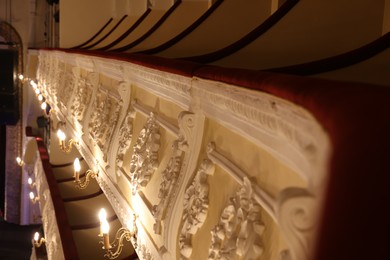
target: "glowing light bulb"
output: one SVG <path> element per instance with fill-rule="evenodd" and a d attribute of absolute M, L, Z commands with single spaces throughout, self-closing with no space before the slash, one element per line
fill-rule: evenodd
<path fill-rule="evenodd" d="M 43 100 L 43 98 L 42 94 L 39 94 L 38 96 L 38 100 L 41 101 Z"/>
<path fill-rule="evenodd" d="M 40 94 L 40 90 L 37 88 L 35 88 L 35 92 L 37 96 L 38 95 Z"/>
<path fill-rule="evenodd" d="M 39 239 L 40 234 L 37 232 L 35 232 L 34 235 L 34 240 L 36 243 Z"/>
<path fill-rule="evenodd" d="M 32 180 L 29 176 L 28 180 L 28 184 L 31 185 L 32 184 Z"/>
<path fill-rule="evenodd" d="M 60 129 L 57 131 L 57 135 L 60 141 L 65 141 L 66 137 L 65 133 Z"/>
<path fill-rule="evenodd" d="M 44 101 L 41 105 L 41 109 L 44 110 L 46 110 L 47 106 L 47 103 L 45 102 Z"/>
<path fill-rule="evenodd" d="M 16 158 L 16 162 L 19 164 L 21 164 L 22 160 L 19 156 L 17 157 Z"/>
<path fill-rule="evenodd" d="M 35 197 L 34 193 L 32 192 L 31 193 L 30 191 L 29 196 L 32 201 Z"/>
<path fill-rule="evenodd" d="M 23 74 L 20 74 L 19 77 L 20 80 L 23 80 L 24 78 Z"/>
<path fill-rule="evenodd" d="M 104 221 L 106 221 L 107 215 L 106 210 L 103 208 L 101 208 L 99 212 L 99 219 L 102 224 Z"/>
<path fill-rule="evenodd" d="M 75 172 L 80 172 L 81 168 L 80 162 L 78 158 L 77 157 L 74 161 L 74 168 Z"/>

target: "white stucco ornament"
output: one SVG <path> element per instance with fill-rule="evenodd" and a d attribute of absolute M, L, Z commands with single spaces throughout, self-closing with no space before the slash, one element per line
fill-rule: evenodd
<path fill-rule="evenodd" d="M 209 160 L 205 159 L 202 163 L 193 180 L 191 184 L 187 189 L 184 196 L 184 202 L 183 221 L 182 228 L 180 233 L 179 240 L 180 253 L 182 258 L 189 259 L 191 255 L 193 250 L 192 245 L 192 236 L 196 233 L 206 220 L 209 204 L 208 196 L 209 194 L 209 187 L 207 181 L 208 176 L 213 174 L 215 170 L 215 165 Z"/>
<path fill-rule="evenodd" d="M 156 121 L 155 117 L 152 112 L 149 118 L 148 118 L 145 126 L 141 131 L 135 144 L 133 147 L 133 153 L 130 164 L 130 174 L 132 189 L 132 193 L 135 194 L 141 187 L 145 187 L 150 180 L 155 170 L 158 166 L 158 152 L 160 145 L 160 140 L 159 127 Z"/>
<path fill-rule="evenodd" d="M 252 184 L 248 178 L 245 178 L 242 187 L 236 194 L 236 196 L 231 198 L 228 204 L 223 210 L 218 223 L 211 231 L 211 242 L 208 259 L 258 259 L 261 255 L 263 251 L 263 246 L 261 240 L 261 236 L 264 230 L 264 226 L 261 220 L 261 207 L 253 198 Z"/>

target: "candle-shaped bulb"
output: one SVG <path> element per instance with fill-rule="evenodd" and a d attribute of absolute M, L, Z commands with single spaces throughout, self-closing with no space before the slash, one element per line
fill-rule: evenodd
<path fill-rule="evenodd" d="M 41 101 L 43 100 L 43 95 L 41 94 L 38 95 L 38 100 Z"/>
<path fill-rule="evenodd" d="M 30 176 L 28 179 L 28 184 L 31 185 L 32 185 L 32 180 Z"/>
<path fill-rule="evenodd" d="M 35 196 L 33 192 L 30 192 L 29 195 L 30 199 L 33 200 L 34 200 Z"/>
<path fill-rule="evenodd" d="M 47 103 L 45 102 L 44 101 L 41 105 L 41 109 L 44 110 L 46 110 L 47 106 Z"/>
<path fill-rule="evenodd" d="M 107 234 L 108 236 L 109 230 L 109 222 L 108 224 L 107 220 L 104 220 L 101 225 L 102 225 L 102 232 L 103 234 Z"/>
<path fill-rule="evenodd" d="M 37 96 L 38 95 L 40 94 L 40 90 L 37 88 L 35 88 L 35 92 Z M 33 84 L 33 86 L 34 86 L 34 85 Z"/>
<path fill-rule="evenodd" d="M 110 249 L 111 247 L 109 239 L 109 225 L 107 221 L 105 219 L 105 222 L 104 220 L 102 224 L 101 222 L 101 228 L 103 236 L 104 249 Z"/>
<path fill-rule="evenodd" d="M 74 168 L 75 172 L 80 172 L 81 168 L 80 162 L 78 158 L 77 157 L 74 161 Z"/>
<path fill-rule="evenodd" d="M 34 241 L 37 242 L 38 242 L 40 234 L 39 236 L 39 232 L 35 232 L 34 237 Z"/>
<path fill-rule="evenodd" d="M 61 142 L 65 141 L 66 137 L 65 133 L 60 129 L 57 131 L 57 136 L 60 141 Z"/>
<path fill-rule="evenodd" d="M 81 168 L 80 162 L 78 158 L 77 157 L 74 161 L 74 176 L 76 181 L 79 181 L 79 176 Z"/>

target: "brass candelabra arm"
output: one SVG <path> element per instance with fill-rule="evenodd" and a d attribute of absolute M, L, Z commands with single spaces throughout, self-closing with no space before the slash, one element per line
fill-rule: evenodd
<path fill-rule="evenodd" d="M 89 185 L 90 179 L 91 178 L 96 178 L 98 175 L 98 173 L 95 173 L 95 172 L 91 170 L 87 170 L 86 175 L 84 181 L 79 180 L 75 181 L 76 183 L 76 187 L 80 189 L 84 189 Z"/>
<path fill-rule="evenodd" d="M 73 145 L 78 145 L 78 142 L 72 139 L 70 139 L 67 146 L 65 143 L 66 142 L 61 142 L 61 145 L 60 146 L 62 151 L 66 153 L 70 153 L 73 147 Z"/>
<path fill-rule="evenodd" d="M 112 243 L 111 243 L 109 248 L 102 247 L 106 250 L 106 254 L 105 252 L 104 256 L 110 259 L 116 259 L 121 253 L 123 249 L 124 244 L 124 240 L 130 242 L 133 235 L 135 234 L 131 232 L 128 229 L 124 228 L 120 228 L 117 232 L 115 237 L 115 241 Z M 116 248 L 115 252 L 111 249 L 115 249 Z"/>

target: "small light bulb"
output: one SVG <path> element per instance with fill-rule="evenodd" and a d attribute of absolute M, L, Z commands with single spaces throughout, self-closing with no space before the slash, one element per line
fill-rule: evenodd
<path fill-rule="evenodd" d="M 32 192 L 31 193 L 30 191 L 29 196 L 32 201 L 35 197 L 34 193 Z"/>
<path fill-rule="evenodd" d="M 24 77 L 21 73 L 19 76 L 20 81 L 21 80 L 25 79 L 24 78 Z"/>
<path fill-rule="evenodd" d="M 41 105 L 41 109 L 44 110 L 46 110 L 47 106 L 47 103 L 45 102 L 44 101 Z"/>
<path fill-rule="evenodd" d="M 57 138 L 58 136 L 59 140 L 64 141 L 66 138 L 66 136 L 64 132 L 60 129 L 57 131 Z"/>
<path fill-rule="evenodd" d="M 28 184 L 31 185 L 32 184 L 32 180 L 29 176 L 28 180 Z"/>
<path fill-rule="evenodd" d="M 40 94 L 40 91 L 37 87 L 35 90 L 36 95 Z"/>
<path fill-rule="evenodd" d="M 19 156 L 17 158 L 16 156 L 16 161 L 19 165 L 20 164 L 22 160 L 21 159 Z"/>
<path fill-rule="evenodd" d="M 34 241 L 38 242 L 37 241 L 39 240 L 39 236 L 40 236 L 38 232 L 35 232 L 34 237 Z"/>
<path fill-rule="evenodd" d="M 43 98 L 42 94 L 39 94 L 38 96 L 38 100 L 41 101 L 43 100 Z"/>
<path fill-rule="evenodd" d="M 106 210 L 103 208 L 101 208 L 99 212 L 99 219 L 102 224 L 104 221 L 106 221 L 107 215 Z"/>
<path fill-rule="evenodd" d="M 75 172 L 80 172 L 81 168 L 80 162 L 78 158 L 77 157 L 74 161 L 74 168 Z"/>

